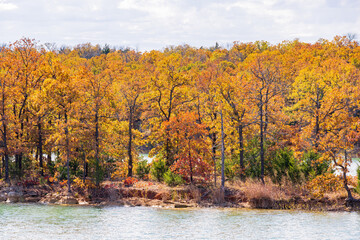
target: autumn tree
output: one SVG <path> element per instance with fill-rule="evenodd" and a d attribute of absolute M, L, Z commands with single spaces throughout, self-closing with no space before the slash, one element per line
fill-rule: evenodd
<path fill-rule="evenodd" d="M 155 130 L 152 134 L 156 136 L 156 128 L 160 128 L 162 122 L 169 121 L 172 116 L 181 110 L 184 104 L 190 101 L 187 97 L 186 93 L 189 82 L 188 72 L 191 68 L 187 59 L 181 57 L 181 55 L 173 53 L 167 56 L 159 57 L 156 52 L 152 52 L 148 57 L 148 61 L 153 62 L 153 68 L 149 86 L 151 91 L 150 102 L 150 108 L 153 109 L 154 118 L 152 118 L 150 124 L 154 126 L 153 130 Z M 165 139 L 153 139 L 159 143 L 163 140 L 163 144 L 158 146 L 155 150 L 162 153 L 167 165 L 170 166 L 174 161 L 174 155 L 172 143 L 166 133 Z"/>
<path fill-rule="evenodd" d="M 1 119 L 1 137 L 2 159 L 5 170 L 5 174 L 4 178 L 7 183 L 10 183 L 9 170 L 9 153 L 10 155 L 9 147 L 10 125 L 12 121 L 11 116 L 11 106 L 12 98 L 13 94 L 12 81 L 10 73 L 11 65 L 8 58 L 10 49 L 2 47 L 0 54 L 0 73 L 1 95 L 1 109 L 0 113 Z"/>
<path fill-rule="evenodd" d="M 256 55 L 247 61 L 246 69 L 248 73 L 247 77 L 251 84 L 250 91 L 252 92 L 251 96 L 253 104 L 257 107 L 257 123 L 259 127 L 260 150 L 261 172 L 261 180 L 264 184 L 265 149 L 265 143 L 268 132 L 269 125 L 275 122 L 278 117 L 281 110 L 282 98 L 282 93 L 286 88 L 287 84 L 286 80 L 281 71 L 281 63 L 277 57 L 276 52 L 266 52 L 268 51 Z"/>
<path fill-rule="evenodd" d="M 11 70 L 11 74 L 14 79 L 14 85 L 16 96 L 13 96 L 13 109 L 14 121 L 16 125 L 15 131 L 17 142 L 15 148 L 15 160 L 19 176 L 22 176 L 22 162 L 23 154 L 27 152 L 27 147 L 25 143 L 28 142 L 26 133 L 30 123 L 29 122 L 28 110 L 27 108 L 29 99 L 34 91 L 40 87 L 45 78 L 45 74 L 42 67 L 44 60 L 42 52 L 38 50 L 37 43 L 31 39 L 23 38 L 10 45 L 10 59 L 12 67 Z"/>
<path fill-rule="evenodd" d="M 170 134 L 171 140 L 175 143 L 179 150 L 175 157 L 176 160 L 171 167 L 172 170 L 186 178 L 188 178 L 192 184 L 195 176 L 203 177 L 206 181 L 209 177 L 211 172 L 211 167 L 208 163 L 209 159 L 209 152 L 207 140 L 207 134 L 206 126 L 196 122 L 198 117 L 193 113 L 183 113 L 176 117 L 172 117 L 169 121 L 163 123 L 162 127 L 164 131 Z"/>
<path fill-rule="evenodd" d="M 133 174 L 133 169 L 134 147 L 134 139 L 137 134 L 138 138 L 136 139 L 141 140 L 140 132 L 135 128 L 140 126 L 135 126 L 136 122 L 140 123 L 141 112 L 144 111 L 143 106 L 144 96 L 147 86 L 146 82 L 149 81 L 149 73 L 141 62 L 141 60 L 136 62 L 134 61 L 128 63 L 122 68 L 120 73 L 116 76 L 116 80 L 113 86 L 114 96 L 114 102 L 115 116 L 118 122 L 125 120 L 127 121 L 127 145 L 128 171 L 127 176 L 131 177 Z M 138 140 L 135 143 L 139 144 Z"/>
<path fill-rule="evenodd" d="M 109 101 L 108 99 L 110 95 L 113 78 L 109 71 L 106 55 L 100 55 L 102 56 L 90 58 L 81 69 L 77 77 L 83 80 L 82 84 L 84 95 L 82 99 L 84 105 L 81 107 L 85 108 L 84 114 L 86 114 L 89 118 L 87 122 L 91 129 L 93 129 L 93 135 L 95 166 L 96 185 L 99 186 L 101 177 L 101 163 L 100 159 L 101 143 L 102 136 L 101 135 L 101 124 L 105 118 L 110 116 L 109 109 Z"/>
<path fill-rule="evenodd" d="M 76 139 L 74 138 L 73 129 L 77 120 L 76 114 L 79 107 L 79 90 L 76 73 L 71 71 L 62 61 L 63 60 L 54 55 L 54 56 L 47 60 L 51 63 L 51 70 L 52 72 L 51 77 L 45 80 L 44 85 L 47 102 L 52 105 L 56 114 L 52 115 L 55 126 L 58 129 L 51 137 L 62 152 L 62 158 L 66 164 L 68 192 L 71 192 L 70 184 L 71 185 L 69 164 Z"/>

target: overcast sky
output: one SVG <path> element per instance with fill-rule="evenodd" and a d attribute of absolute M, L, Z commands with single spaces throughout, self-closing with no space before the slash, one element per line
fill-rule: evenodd
<path fill-rule="evenodd" d="M 296 38 L 306 42 L 314 42 L 320 38 L 331 39 L 336 35 L 343 35 L 349 33 L 360 34 L 360 0 L 213 0 L 0 0 L 0 43 L 12 42 L 23 37 L 34 38 L 42 43 L 53 42 L 59 46 L 90 42 L 94 44 L 103 44 L 107 43 L 114 46 L 128 46 L 142 51 L 154 49 L 161 49 L 170 45 L 188 44 L 197 47 L 204 46 L 209 47 L 218 42 L 225 47 L 235 41 L 248 42 L 259 40 L 265 40 L 274 44 L 286 40 L 292 40 Z"/>

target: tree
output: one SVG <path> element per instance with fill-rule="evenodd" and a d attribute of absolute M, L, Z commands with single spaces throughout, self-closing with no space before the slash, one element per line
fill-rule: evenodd
<path fill-rule="evenodd" d="M 276 52 L 264 52 L 264 53 L 256 55 L 247 62 L 246 68 L 248 72 L 248 81 L 251 81 L 251 90 L 252 94 L 251 97 L 254 104 L 257 108 L 257 122 L 259 126 L 260 150 L 261 172 L 260 180 L 264 183 L 265 145 L 266 137 L 270 123 L 276 120 L 275 116 L 280 112 L 280 105 L 282 102 L 281 95 L 287 84 L 284 77 L 281 72 L 281 63 L 277 57 Z"/>
<path fill-rule="evenodd" d="M 45 80 L 44 85 L 48 104 L 53 105 L 57 116 L 53 115 L 54 119 L 55 128 L 61 131 L 54 132 L 51 138 L 55 139 L 55 142 L 62 152 L 62 156 L 66 163 L 68 192 L 71 192 L 71 184 L 69 164 L 72 150 L 74 147 L 74 141 L 76 140 L 72 134 L 76 121 L 76 117 L 77 109 L 79 109 L 79 104 L 78 100 L 79 96 L 79 91 L 78 84 L 75 73 L 70 70 L 66 65 L 62 63 L 60 59 L 53 55 L 53 56 L 48 59 L 50 66 L 52 77 Z"/>
<path fill-rule="evenodd" d="M 140 122 L 140 114 L 143 110 L 142 108 L 144 99 L 144 95 L 146 91 L 146 83 L 149 79 L 149 75 L 140 59 L 139 63 L 134 61 L 126 64 L 125 66 L 117 76 L 116 81 L 114 84 L 115 116 L 118 122 L 120 122 L 126 119 L 128 127 L 127 132 L 127 139 L 128 171 L 127 176 L 130 177 L 133 175 L 134 135 L 140 135 L 139 132 L 135 132 L 135 122 Z"/>
<path fill-rule="evenodd" d="M 110 116 L 109 109 L 109 103 L 108 99 L 110 95 L 111 91 L 111 86 L 113 81 L 113 77 L 110 73 L 109 67 L 107 62 L 106 55 L 100 55 L 102 56 L 92 58 L 86 62 L 81 71 L 78 77 L 83 79 L 83 91 L 85 94 L 83 99 L 84 107 L 88 109 L 87 115 L 91 120 L 87 119 L 91 129 L 93 129 L 93 139 L 95 154 L 95 165 L 96 185 L 99 186 L 101 177 L 100 145 L 101 143 L 101 122 L 103 118 Z"/>
<path fill-rule="evenodd" d="M 195 114 L 190 112 L 191 113 L 183 113 L 176 117 L 173 117 L 168 121 L 162 124 L 163 131 L 170 134 L 171 140 L 175 143 L 179 150 L 176 156 L 175 155 L 176 160 L 171 168 L 175 172 L 190 180 L 193 184 L 195 176 L 202 176 L 206 181 L 209 177 L 212 169 L 208 163 L 209 159 L 209 150 L 207 146 L 207 132 L 205 126 L 196 122 L 197 119 Z"/>
<path fill-rule="evenodd" d="M 24 152 L 26 152 L 26 143 L 28 140 L 26 134 L 28 126 L 29 128 L 28 103 L 29 99 L 34 91 L 40 87 L 45 78 L 45 73 L 42 66 L 44 64 L 43 51 L 44 50 L 38 51 L 37 44 L 33 39 L 23 38 L 10 45 L 10 59 L 12 67 L 11 70 L 11 74 L 14 79 L 14 86 L 17 96 L 13 98 L 13 113 L 16 126 L 14 130 L 16 135 L 15 152 L 15 159 L 19 178 L 22 174 L 22 160 Z"/>
<path fill-rule="evenodd" d="M 225 74 L 221 79 L 218 84 L 218 88 L 224 103 L 224 110 L 226 110 L 230 116 L 231 121 L 237 132 L 239 156 L 240 173 L 240 177 L 244 182 L 245 178 L 244 170 L 245 171 L 244 155 L 245 151 L 244 142 L 244 133 L 247 127 L 253 123 L 254 119 L 254 108 L 251 102 L 249 97 L 251 93 L 250 83 L 246 81 L 241 71 L 237 75 Z"/>
<path fill-rule="evenodd" d="M 155 128 L 152 134 L 156 135 L 156 127 L 160 126 L 162 122 L 169 121 L 173 114 L 176 114 L 184 104 L 190 101 L 187 97 L 186 92 L 189 81 L 188 71 L 189 71 L 191 67 L 186 59 L 183 58 L 178 54 L 173 53 L 160 59 L 157 57 L 153 60 L 155 69 L 153 69 L 153 74 L 150 81 L 150 92 L 151 90 L 150 108 L 154 110 L 154 114 L 157 118 L 153 118 L 151 123 Z M 172 152 L 172 144 L 169 138 L 165 137 L 163 146 L 154 149 L 163 153 L 163 157 L 165 158 L 167 166 L 170 166 L 174 161 L 174 152 Z M 155 139 L 158 143 L 160 139 Z M 164 148 L 161 151 L 160 148 Z"/>
<path fill-rule="evenodd" d="M 326 85 L 322 94 L 323 98 L 318 109 L 318 113 L 321 124 L 320 123 L 317 139 L 317 147 L 318 151 L 322 152 L 322 161 L 329 159 L 333 162 L 334 166 L 340 168 L 342 174 L 343 184 L 348 196 L 348 201 L 353 201 L 354 199 L 348 186 L 347 175 L 348 167 L 351 162 L 351 155 L 355 155 L 354 147 L 360 139 L 359 130 L 359 120 L 356 111 L 358 107 L 359 96 L 358 95 L 359 89 L 358 85 L 359 77 L 359 72 L 352 66 L 340 61 L 340 62 L 334 60 L 327 67 L 326 71 L 321 76 L 326 80 Z M 321 81 L 324 79 L 318 79 Z"/>
<path fill-rule="evenodd" d="M 9 168 L 9 153 L 10 155 L 9 146 L 9 137 L 10 135 L 9 130 L 11 122 L 12 122 L 11 107 L 13 92 L 12 84 L 13 84 L 10 71 L 11 69 L 11 64 L 8 58 L 10 49 L 2 47 L 0 53 L 0 77 L 1 97 L 0 101 L 1 107 L 0 115 L 1 119 L 1 130 L 0 128 L 2 144 L 1 142 L 3 162 L 5 169 L 5 181 L 10 185 Z"/>

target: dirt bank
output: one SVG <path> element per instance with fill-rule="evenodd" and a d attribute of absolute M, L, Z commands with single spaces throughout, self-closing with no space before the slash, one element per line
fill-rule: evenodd
<path fill-rule="evenodd" d="M 245 191 L 235 188 L 227 187 L 224 192 L 214 188 L 210 187 L 181 186 L 172 188 L 162 184 L 152 184 L 147 186 L 137 187 L 126 187 L 118 183 L 109 182 L 104 184 L 99 188 L 73 188 L 71 193 L 68 193 L 65 187 L 56 184 L 48 185 L 18 186 L 0 186 L 0 202 L 15 203 L 19 202 L 24 203 L 59 204 L 71 204 L 105 206 L 151 206 L 168 208 L 213 207 L 247 208 L 262 209 L 292 209 L 324 211 L 333 211 L 356 210 L 360 209 L 360 203 L 356 201 L 346 205 L 346 199 L 343 195 L 336 198 L 323 197 L 319 199 L 310 198 L 306 196 L 288 196 L 281 198 L 273 198 L 266 195 L 258 196 L 253 196 Z"/>

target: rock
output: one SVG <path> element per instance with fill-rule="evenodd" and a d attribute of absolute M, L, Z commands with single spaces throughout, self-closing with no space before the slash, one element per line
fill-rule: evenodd
<path fill-rule="evenodd" d="M 11 191 L 13 192 L 9 192 L 7 195 L 7 200 L 6 202 L 10 203 L 14 203 L 19 202 L 21 197 L 23 196 L 22 193 L 15 192 Z"/>
<path fill-rule="evenodd" d="M 5 193 L 0 193 L 0 202 L 3 202 L 7 200 L 7 197 Z"/>
<path fill-rule="evenodd" d="M 41 197 L 37 196 L 39 197 L 26 197 L 24 200 L 24 202 L 31 203 L 35 203 L 40 201 L 41 199 Z"/>
<path fill-rule="evenodd" d="M 78 202 L 79 205 L 88 205 L 89 204 L 86 200 L 82 199 L 81 198 Z"/>
<path fill-rule="evenodd" d="M 51 198 L 47 199 L 48 201 L 46 202 L 51 203 L 55 203 L 59 201 L 60 199 L 61 198 L 56 196 L 54 197 L 49 197 Z"/>
<path fill-rule="evenodd" d="M 62 197 L 58 202 L 55 203 L 58 204 L 78 204 L 78 200 L 72 196 L 66 196 Z"/>
<path fill-rule="evenodd" d="M 59 201 L 61 198 L 59 194 L 52 194 L 50 193 L 48 194 L 43 198 L 40 200 L 40 203 L 44 203 L 44 204 L 48 203 L 53 204 Z"/>
<path fill-rule="evenodd" d="M 26 192 L 26 196 L 33 197 L 38 197 L 39 195 L 39 193 L 35 191 L 28 191 L 30 192 Z"/>
<path fill-rule="evenodd" d="M 175 203 L 174 208 L 187 208 L 192 206 L 185 204 Z"/>

